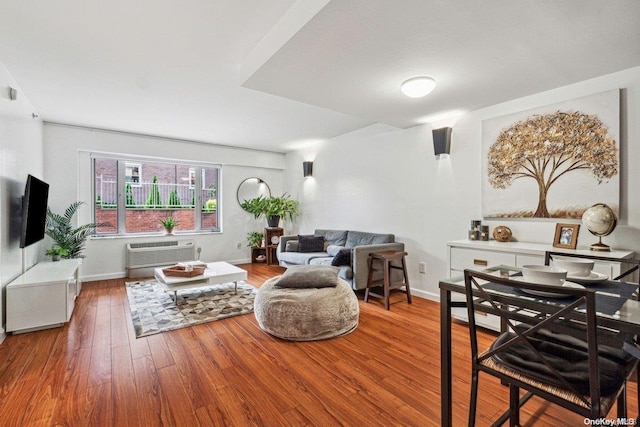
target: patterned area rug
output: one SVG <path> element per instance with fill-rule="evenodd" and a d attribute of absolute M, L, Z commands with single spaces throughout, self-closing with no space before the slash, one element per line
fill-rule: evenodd
<path fill-rule="evenodd" d="M 256 288 L 243 282 L 239 282 L 237 294 L 234 293 L 234 284 L 230 283 L 197 289 L 179 291 L 177 304 L 173 301 L 172 292 L 165 291 L 161 284 L 154 280 L 125 283 L 135 332 L 137 338 L 207 322 L 218 320 L 229 317 L 253 312 L 254 300 Z"/>

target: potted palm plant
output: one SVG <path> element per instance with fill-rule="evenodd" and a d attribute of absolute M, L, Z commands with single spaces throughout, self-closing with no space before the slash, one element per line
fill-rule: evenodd
<path fill-rule="evenodd" d="M 292 200 L 288 194 L 283 194 L 282 196 L 276 197 L 268 197 L 260 196 L 253 199 L 245 200 L 241 205 L 243 209 L 253 214 L 256 219 L 262 216 L 267 217 L 268 227 L 277 227 L 281 218 L 292 220 L 299 213 L 297 200 Z"/>
<path fill-rule="evenodd" d="M 84 202 L 73 202 L 65 211 L 62 215 L 52 212 L 50 208 L 47 209 L 45 228 L 45 233 L 52 238 L 55 244 L 52 248 L 47 251 L 47 255 L 53 256 L 55 251 L 63 258 L 83 258 L 82 254 L 87 238 L 94 233 L 97 228 L 111 225 L 108 223 L 90 223 L 74 228 L 72 224 L 73 217 L 77 211 Z"/>

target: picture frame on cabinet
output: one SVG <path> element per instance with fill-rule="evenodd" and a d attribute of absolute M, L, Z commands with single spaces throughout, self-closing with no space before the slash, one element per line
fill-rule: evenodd
<path fill-rule="evenodd" d="M 553 243 L 553 247 L 563 248 L 568 249 L 575 249 L 577 246 L 577 242 L 579 231 L 580 224 L 571 224 L 557 223 Z"/>

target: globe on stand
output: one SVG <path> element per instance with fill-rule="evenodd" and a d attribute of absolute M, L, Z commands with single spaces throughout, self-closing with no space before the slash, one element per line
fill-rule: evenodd
<path fill-rule="evenodd" d="M 599 241 L 591 245 L 591 250 L 596 251 L 610 251 L 610 247 L 602 242 L 602 236 L 607 236 L 614 230 L 617 224 L 617 220 L 614 211 L 608 206 L 602 203 L 598 203 L 584 211 L 582 218 L 582 222 L 587 229 L 594 235 L 599 237 Z"/>

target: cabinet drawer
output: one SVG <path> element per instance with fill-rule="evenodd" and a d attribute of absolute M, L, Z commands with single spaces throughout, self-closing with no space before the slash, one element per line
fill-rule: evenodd
<path fill-rule="evenodd" d="M 451 269 L 462 270 L 466 268 L 482 269 L 502 264 L 509 265 L 515 265 L 516 261 L 516 255 L 512 253 L 485 251 L 475 249 L 461 248 L 454 247 L 450 249 L 450 265 Z"/>

